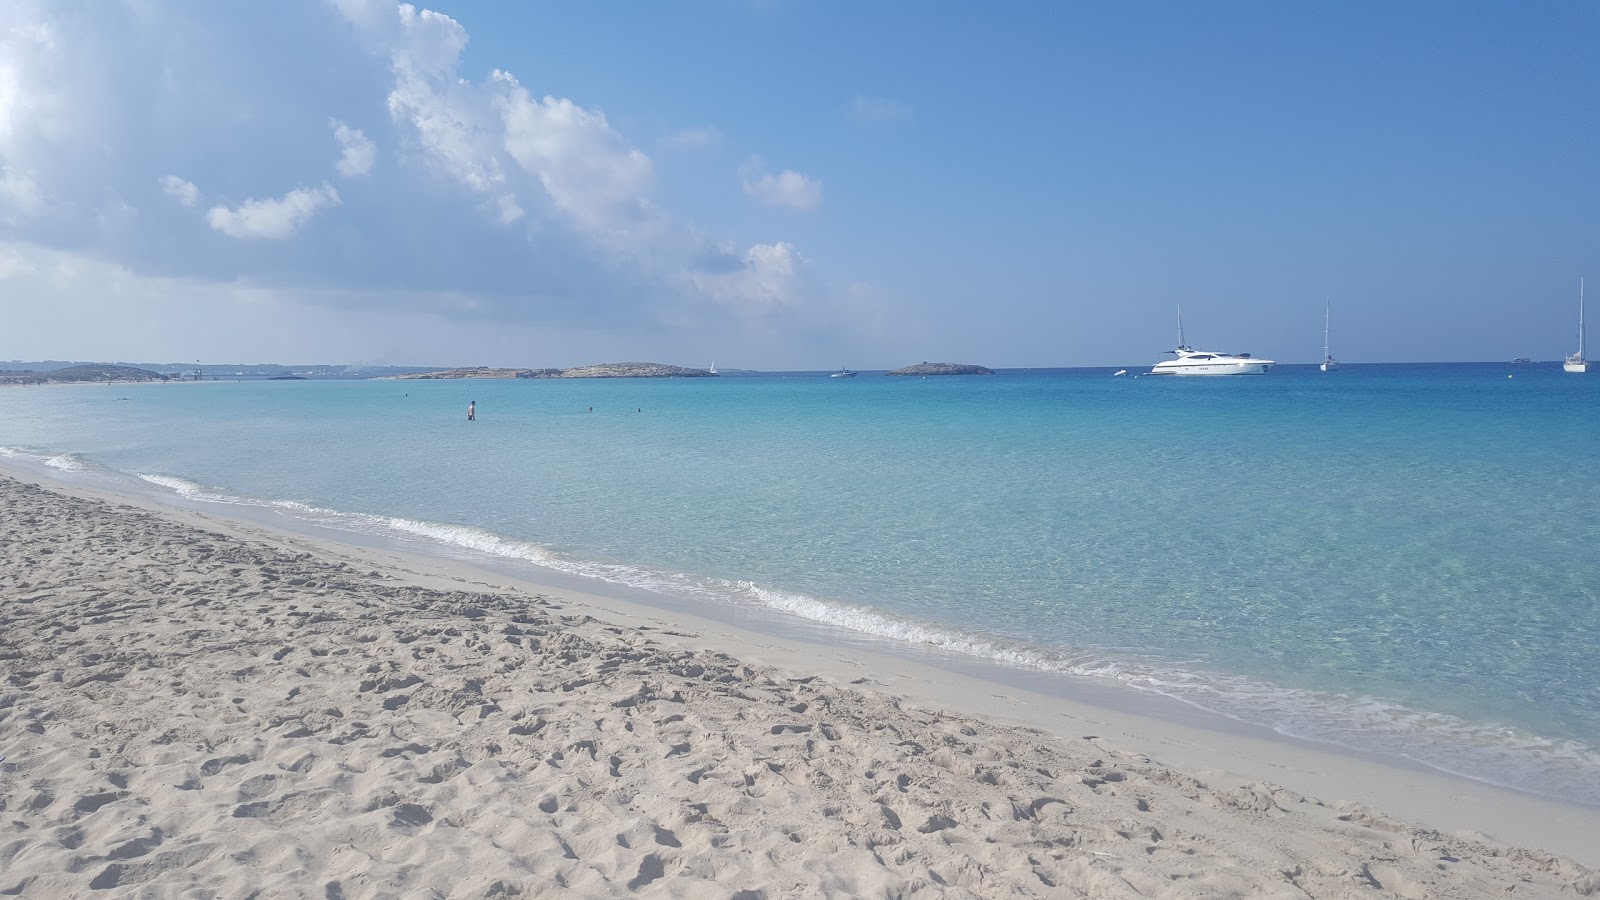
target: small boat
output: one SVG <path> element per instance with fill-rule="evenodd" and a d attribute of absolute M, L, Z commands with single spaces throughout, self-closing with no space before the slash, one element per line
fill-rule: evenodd
<path fill-rule="evenodd" d="M 1324 359 L 1320 366 L 1321 371 L 1326 372 L 1334 371 L 1339 368 L 1339 364 L 1331 355 L 1329 348 L 1329 325 L 1331 314 L 1331 304 L 1325 307 L 1324 352 Z"/>
<path fill-rule="evenodd" d="M 1148 374 L 1153 375 L 1213 376 L 1226 375 L 1265 374 L 1275 365 L 1275 360 L 1254 358 L 1248 353 L 1235 354 L 1196 350 L 1185 343 L 1180 308 L 1178 314 L 1178 345 L 1175 351 L 1166 351 L 1176 355 L 1175 359 L 1157 363 Z"/>
<path fill-rule="evenodd" d="M 1532 362 L 1531 358 L 1518 356 L 1510 360 L 1514 364 L 1529 364 Z"/>
<path fill-rule="evenodd" d="M 841 368 L 838 372 L 832 373 L 830 377 L 835 378 L 853 378 L 858 374 L 845 368 Z"/>
<path fill-rule="evenodd" d="M 1584 355 L 1584 339 L 1585 335 L 1584 318 L 1583 279 L 1580 277 L 1580 310 L 1578 332 L 1578 348 L 1576 353 L 1566 358 L 1563 365 L 1563 371 L 1570 373 L 1587 373 L 1589 364 Z"/>
<path fill-rule="evenodd" d="M 1126 375 L 1128 370 L 1125 369 L 1121 369 L 1112 374 L 1115 376 L 1119 376 Z"/>
<path fill-rule="evenodd" d="M 713 360 L 708 370 L 707 370 L 710 375 L 716 375 L 718 374 L 716 366 L 714 360 Z"/>

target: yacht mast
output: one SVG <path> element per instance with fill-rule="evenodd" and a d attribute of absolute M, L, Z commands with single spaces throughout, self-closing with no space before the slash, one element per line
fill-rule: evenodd
<path fill-rule="evenodd" d="M 1330 358 L 1329 347 L 1329 327 L 1331 319 L 1331 303 L 1325 305 L 1325 329 L 1324 352 L 1325 362 Z"/>
<path fill-rule="evenodd" d="M 1585 334 L 1584 319 L 1584 279 L 1580 276 L 1580 307 L 1579 340 L 1577 355 L 1579 359 L 1584 359 L 1584 338 Z"/>

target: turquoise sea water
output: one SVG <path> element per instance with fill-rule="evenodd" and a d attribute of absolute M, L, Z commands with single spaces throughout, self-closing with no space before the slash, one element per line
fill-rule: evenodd
<path fill-rule="evenodd" d="M 888 640 L 1053 672 L 1106 676 L 1283 733 L 1409 759 L 1478 779 L 1600 805 L 1600 378 L 1563 374 L 1555 364 L 1352 365 L 1335 374 L 1286 365 L 1263 377 L 1200 379 L 1110 377 L 1110 370 L 1013 371 L 985 377 L 832 379 L 818 375 L 649 380 L 215 382 L 0 389 L 0 446 L 11 460 L 194 499 L 263 505 L 334 528 L 525 560 L 668 593 L 711 614 L 756 606 Z M 476 400 L 479 422 L 465 421 L 467 401 Z"/>

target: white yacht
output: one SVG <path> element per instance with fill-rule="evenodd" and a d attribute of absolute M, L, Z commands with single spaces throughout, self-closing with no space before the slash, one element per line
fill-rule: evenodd
<path fill-rule="evenodd" d="M 1180 307 L 1178 315 L 1178 346 L 1173 352 L 1177 358 L 1157 363 L 1150 371 L 1149 375 L 1226 375 L 1265 374 L 1275 364 L 1275 360 L 1255 358 L 1250 355 L 1197 350 L 1187 345 L 1184 340 Z"/>
<path fill-rule="evenodd" d="M 1578 348 L 1575 354 L 1566 358 L 1563 365 L 1563 371 L 1571 373 L 1587 373 L 1589 364 L 1584 355 L 1584 344 L 1585 330 L 1584 326 L 1583 279 L 1580 277 L 1580 312 L 1578 334 Z"/>
<path fill-rule="evenodd" d="M 1326 372 L 1334 371 L 1339 368 L 1339 364 L 1331 355 L 1329 348 L 1329 325 L 1331 313 L 1331 303 L 1325 307 L 1324 353 L 1324 359 L 1320 366 L 1321 371 Z"/>

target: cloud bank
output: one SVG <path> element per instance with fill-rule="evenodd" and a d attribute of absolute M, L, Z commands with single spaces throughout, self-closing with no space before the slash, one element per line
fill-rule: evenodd
<path fill-rule="evenodd" d="M 99 260 L 121 279 L 175 279 L 285 290 L 340 309 L 405 310 L 549 327 L 731 333 L 766 318 L 763 328 L 819 330 L 827 309 L 825 284 L 795 244 L 777 235 L 752 242 L 708 235 L 658 200 L 655 162 L 598 107 L 535 89 L 507 68 L 463 71 L 468 28 L 446 13 L 382 0 L 332 0 L 327 6 L 273 10 L 218 5 L 177 12 L 138 2 L 108 2 L 87 16 L 34 0 L 17 0 L 0 8 L 0 241 Z M 771 173 L 746 166 L 739 174 L 745 192 L 763 204 L 806 211 L 821 203 L 821 183 L 790 169 Z M 681 128 L 656 146 L 704 149 L 727 140 L 718 128 Z M 66 282 L 36 282 L 38 289 L 66 290 Z"/>

